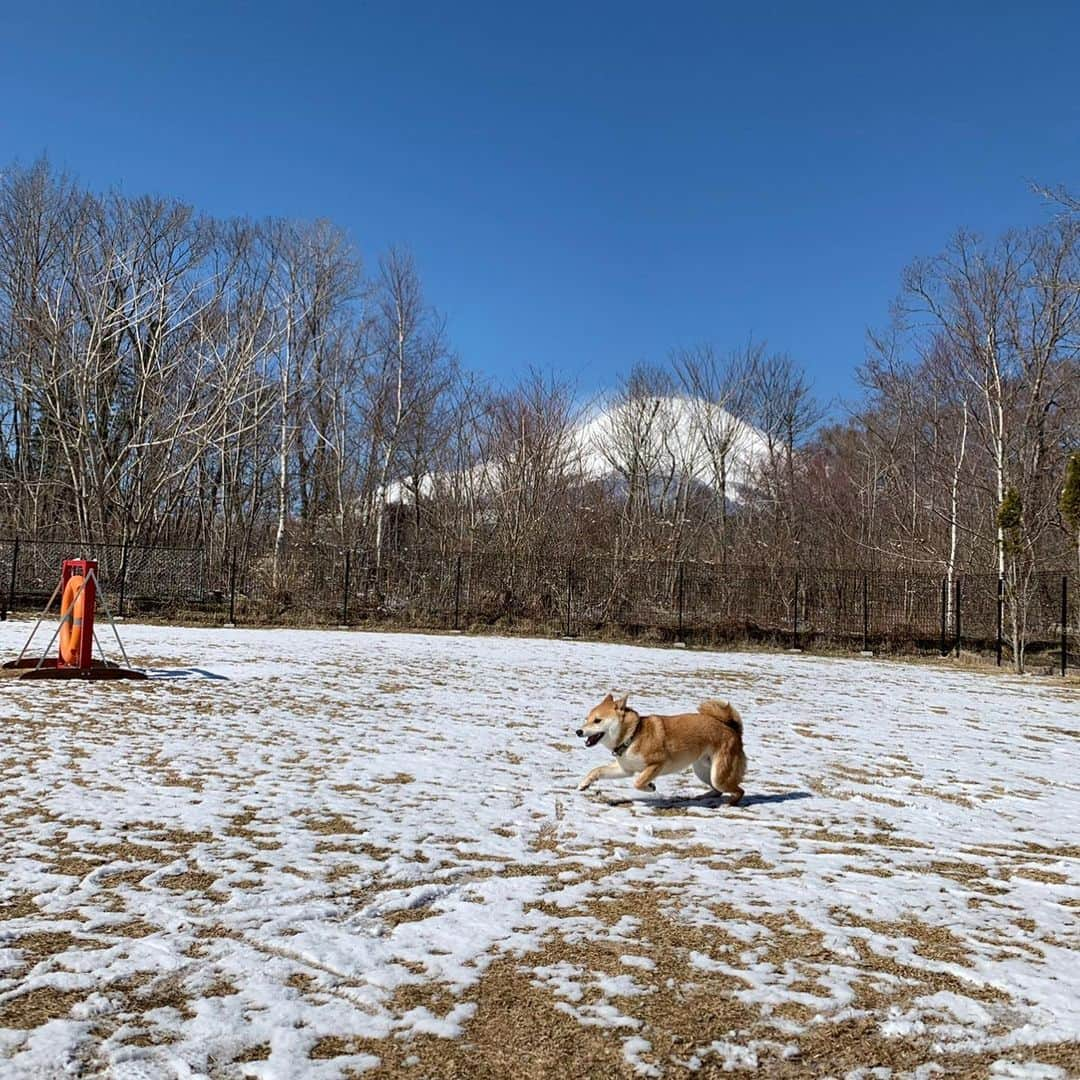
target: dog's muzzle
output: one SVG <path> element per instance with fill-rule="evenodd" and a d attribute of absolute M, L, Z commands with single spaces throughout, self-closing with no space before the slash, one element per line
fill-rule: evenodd
<path fill-rule="evenodd" d="M 588 736 L 585 743 L 586 747 L 591 747 L 597 744 L 603 737 L 603 733 L 602 731 Z M 583 729 L 578 729 L 576 733 L 578 737 L 584 737 L 585 734 Z"/>

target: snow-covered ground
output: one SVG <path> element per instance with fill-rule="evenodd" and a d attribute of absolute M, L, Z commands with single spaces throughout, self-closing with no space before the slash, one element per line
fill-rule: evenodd
<path fill-rule="evenodd" d="M 1075 692 L 1029 681 L 891 663 L 758 654 L 697 653 L 599 644 L 328 632 L 126 627 L 131 658 L 159 676 L 145 683 L 0 682 L 0 1075 L 149 1077 L 460 1076 L 675 1076 L 755 1069 L 763 1076 L 939 1075 L 1064 1076 L 1080 1072 L 1080 705 Z M 729 697 L 744 713 L 750 766 L 744 807 L 701 801 L 694 775 L 664 779 L 649 797 L 615 782 L 578 794 L 577 780 L 607 752 L 584 749 L 572 735 L 588 708 L 614 687 L 650 711 L 682 710 L 709 696 Z M 0 653 L 14 655 L 29 624 L 0 623 Z"/>

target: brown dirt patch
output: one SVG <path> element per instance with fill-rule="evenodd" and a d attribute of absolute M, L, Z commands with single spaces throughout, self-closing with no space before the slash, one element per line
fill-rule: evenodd
<path fill-rule="evenodd" d="M 973 890 L 989 895 L 1000 895 L 1010 892 L 1008 888 L 992 881 L 989 877 L 989 868 L 980 864 L 961 861 L 946 861 L 938 860 L 916 868 L 917 872 L 929 872 L 958 882 Z"/>
<path fill-rule="evenodd" d="M 123 923 L 115 924 L 105 928 L 102 932 L 132 938 L 141 938 L 157 932 L 161 929 L 140 918 L 135 918 Z"/>
<path fill-rule="evenodd" d="M 891 938 L 903 937 L 916 941 L 915 951 L 921 956 L 931 960 L 963 966 L 970 966 L 972 957 L 963 940 L 946 927 L 926 924 L 913 918 L 909 918 L 896 922 L 882 922 L 870 920 L 861 920 L 856 924 Z"/>
<path fill-rule="evenodd" d="M 50 867 L 51 872 L 63 875 L 82 878 L 104 865 L 104 860 L 94 859 L 88 859 L 84 857 L 70 855 L 61 857 L 53 862 Z"/>
<path fill-rule="evenodd" d="M 268 1043 L 261 1043 L 242 1051 L 233 1058 L 231 1064 L 239 1064 L 263 1061 L 269 1059 L 271 1051 L 271 1045 Z"/>
<path fill-rule="evenodd" d="M 171 973 L 149 981 L 126 994 L 128 1011 L 143 1013 L 162 1008 L 174 1008 L 186 1019 L 191 1019 L 196 1015 L 191 1003 L 188 991 L 183 987 L 183 975 Z"/>
<path fill-rule="evenodd" d="M 32 897 L 25 894 L 18 894 L 0 902 L 0 922 L 21 918 L 33 917 L 40 914 L 40 910 Z"/>
<path fill-rule="evenodd" d="M 207 893 L 213 887 L 217 880 L 216 876 L 208 872 L 197 870 L 188 870 L 177 874 L 172 874 L 162 879 L 163 884 L 171 890 L 183 892 L 198 892 Z"/>
<path fill-rule="evenodd" d="M 557 826 L 552 822 L 544 825 L 532 839 L 530 843 L 530 848 L 535 851 L 556 851 L 559 847 Z"/>
<path fill-rule="evenodd" d="M 784 1079 L 811 1076 L 841 1076 L 857 1070 L 884 1068 L 893 1070 L 894 1075 L 909 1075 L 921 1065 L 935 1063 L 941 1069 L 934 1075 L 966 1079 L 989 1077 L 992 1064 L 1001 1057 L 1019 1061 L 1037 1061 L 1056 1065 L 1055 1059 L 1069 1059 L 1073 1068 L 1080 1062 L 1077 1043 L 1025 1048 L 1006 1054 L 948 1054 L 935 1049 L 928 1039 L 919 1037 L 891 1038 L 882 1035 L 876 1017 L 866 1016 L 831 1022 L 811 1024 L 797 1040 L 798 1055 L 794 1060 L 771 1062 L 768 1075 Z"/>
<path fill-rule="evenodd" d="M 1069 884 L 1069 879 L 1067 875 L 1054 871 L 1048 871 L 1035 867 L 1022 867 L 1012 871 L 1012 875 L 1047 884 Z"/>
<path fill-rule="evenodd" d="M 95 856 L 100 855 L 103 862 L 126 862 L 137 863 L 168 864 L 177 858 L 177 851 L 142 843 L 128 842 L 97 846 L 92 850 Z"/>
<path fill-rule="evenodd" d="M 24 964 L 32 966 L 48 958 L 62 954 L 74 949 L 81 950 L 97 950 L 109 947 L 105 943 L 91 939 L 76 937 L 68 931 L 51 931 L 45 930 L 28 933 L 19 937 L 12 942 L 12 947 L 22 952 Z"/>
<path fill-rule="evenodd" d="M 72 1008 L 86 996 L 82 991 L 63 991 L 48 987 L 39 987 L 30 990 L 4 1003 L 0 1008 L 0 1027 L 31 1030 L 51 1020 L 67 1017 Z"/>
<path fill-rule="evenodd" d="M 308 830 L 323 835 L 355 835 L 362 834 L 365 830 L 354 821 L 341 814 L 336 814 L 305 820 L 305 825 Z"/>

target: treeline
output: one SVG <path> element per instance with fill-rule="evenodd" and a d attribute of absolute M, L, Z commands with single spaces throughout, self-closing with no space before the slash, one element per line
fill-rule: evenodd
<path fill-rule="evenodd" d="M 866 393 L 841 422 L 822 426 L 825 411 L 797 363 L 752 341 L 730 351 L 707 346 L 676 351 L 660 365 L 634 365 L 606 401 L 583 407 L 570 384 L 535 372 L 511 387 L 492 385 L 459 361 L 408 253 L 392 249 L 366 268 L 344 232 L 329 223 L 213 219 L 174 199 L 93 193 L 45 163 L 7 169 L 0 185 L 0 526 L 8 534 L 201 546 L 215 561 L 264 551 L 275 565 L 289 543 L 312 542 L 370 549 L 499 550 L 540 556 L 573 553 L 914 570 L 950 576 L 996 568 L 1018 596 L 1034 571 L 1076 565 L 1079 524 L 1062 495 L 1069 455 L 1080 447 L 1080 217 L 1066 204 L 1049 223 L 987 243 L 960 233 L 941 254 L 907 270 L 889 329 L 873 335 L 861 376 Z"/>
<path fill-rule="evenodd" d="M 1080 271 L 1080 217 L 1071 205 L 1062 205 L 1056 219 L 1042 226 L 1010 232 L 989 244 L 960 231 L 937 257 L 916 261 L 905 272 L 889 330 L 872 336 L 869 357 L 861 372 L 867 398 L 850 424 L 821 434 L 817 453 L 836 470 L 827 488 L 835 530 L 865 548 L 885 553 L 890 545 L 904 564 L 943 571 L 948 578 L 977 567 L 996 570 L 1003 584 L 1009 629 L 1017 665 L 1022 668 L 1028 606 L 1037 570 L 1076 567 L 1080 552 Z"/>
<path fill-rule="evenodd" d="M 307 540 L 382 550 L 388 545 L 530 551 L 617 550 L 625 554 L 719 556 L 749 544 L 756 557 L 788 550 L 802 524 L 797 489 L 806 439 L 820 415 L 804 377 L 790 361 L 752 344 L 730 357 L 706 348 L 684 351 L 664 367 L 635 366 L 591 424 L 570 383 L 534 372 L 511 387 L 493 385 L 459 363 L 408 253 L 390 250 L 367 273 L 343 232 L 326 222 L 214 220 L 173 199 L 93 194 L 41 163 L 6 171 L 0 191 L 0 480 L 4 495 L 2 528 L 13 534 L 204 546 L 215 559 Z M 749 466 L 750 430 L 739 416 L 762 430 L 765 455 Z"/>

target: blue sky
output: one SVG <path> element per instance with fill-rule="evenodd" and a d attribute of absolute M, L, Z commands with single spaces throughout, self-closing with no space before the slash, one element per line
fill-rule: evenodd
<path fill-rule="evenodd" d="M 369 263 L 391 242 L 410 246 L 465 365 L 510 380 L 531 365 L 569 375 L 584 395 L 606 388 L 636 360 L 662 361 L 671 347 L 709 340 L 723 349 L 755 335 L 800 360 L 823 398 L 851 397 L 868 326 L 884 324 L 905 263 L 939 249 L 958 225 L 989 234 L 1044 218 L 1048 210 L 1030 191 L 1031 180 L 1080 188 L 1080 95 L 1075 80 L 1080 5 L 672 4 L 502 4 L 60 3 L 17 5 L 0 6 L 0 162 L 29 162 L 43 153 L 93 187 L 176 195 L 213 214 L 328 218 L 346 227 Z"/>

